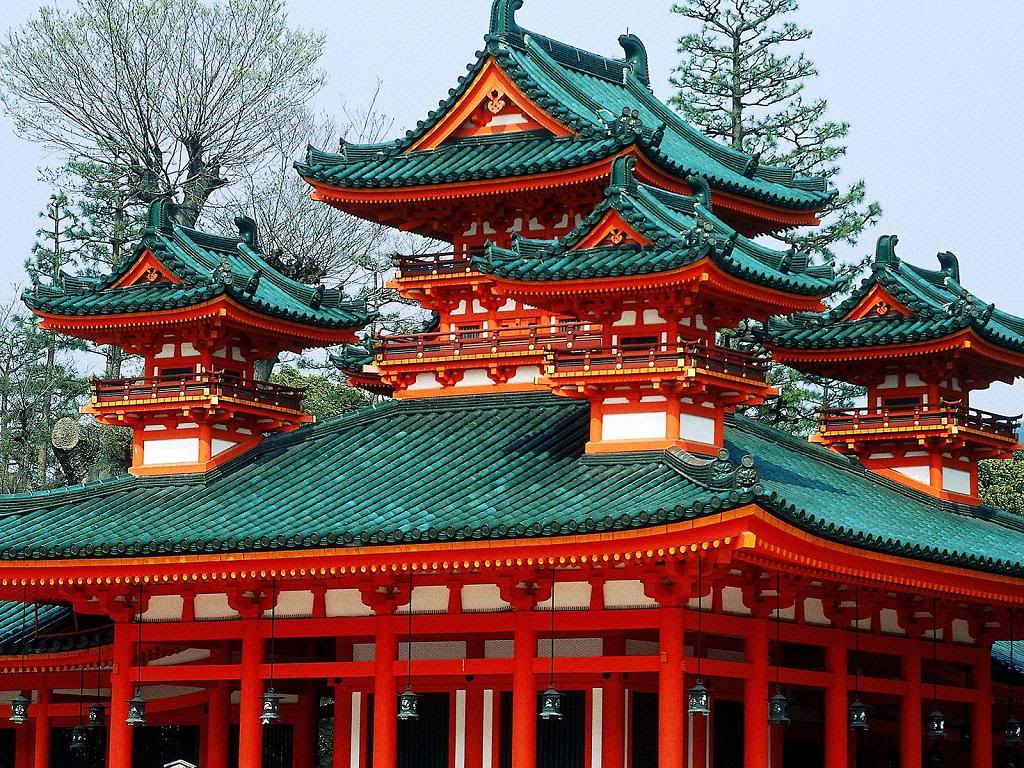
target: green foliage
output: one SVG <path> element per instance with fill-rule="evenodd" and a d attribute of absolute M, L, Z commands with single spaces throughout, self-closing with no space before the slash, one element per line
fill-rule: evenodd
<path fill-rule="evenodd" d="M 673 12 L 700 24 L 698 29 L 679 38 L 679 52 L 683 58 L 671 80 L 677 91 L 671 102 L 686 118 L 710 136 L 744 152 L 760 155 L 762 163 L 789 165 L 799 174 L 818 175 L 835 181 L 841 173 L 840 162 L 845 156 L 849 123 L 828 119 L 828 100 L 808 96 L 805 86 L 819 75 L 816 66 L 803 53 L 791 54 L 792 46 L 811 38 L 812 32 L 787 18 L 799 8 L 797 0 L 684 0 L 673 6 Z M 837 244 L 855 245 L 866 228 L 878 221 L 882 212 L 878 202 L 867 202 L 865 182 L 857 181 L 844 190 L 821 212 L 822 226 L 814 231 L 802 230 L 780 236 L 788 243 L 831 258 Z"/>
<path fill-rule="evenodd" d="M 312 372 L 304 372 L 288 364 L 282 365 L 270 378 L 273 383 L 306 389 L 302 408 L 318 420 L 322 420 L 361 408 L 371 402 L 365 392 L 346 386 L 343 378 L 330 373 Z"/>
<path fill-rule="evenodd" d="M 979 463 L 979 482 L 981 499 L 986 503 L 1009 512 L 1024 516 L 1024 452 L 1019 452 L 1010 460 L 990 460 Z"/>

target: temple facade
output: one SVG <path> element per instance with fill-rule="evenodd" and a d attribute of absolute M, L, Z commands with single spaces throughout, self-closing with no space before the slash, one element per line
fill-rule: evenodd
<path fill-rule="evenodd" d="M 180 226 L 172 201 L 154 201 L 133 253 L 104 278 L 69 277 L 30 288 L 23 299 L 48 330 L 120 347 L 143 360 L 139 376 L 95 382 L 87 413 L 133 431 L 133 467 L 124 478 L 0 498 L 0 767 L 262 768 L 892 768 L 1016 766 L 1022 756 L 1017 703 L 1024 672 L 1024 522 L 978 501 L 977 462 L 1017 451 L 1020 420 L 977 411 L 970 393 L 1024 374 L 1024 320 L 986 304 L 962 287 L 960 261 L 940 253 L 938 271 L 903 262 L 893 237 L 881 238 L 870 276 L 845 302 L 825 304 L 842 286 L 833 268 L 794 248 L 769 249 L 760 236 L 814 224 L 836 190 L 710 141 L 654 97 L 644 44 L 625 34 L 614 58 L 585 51 L 520 26 L 522 0 L 494 0 L 484 47 L 440 106 L 399 140 L 310 151 L 295 167 L 322 204 L 443 243 L 430 253 L 395 256 L 394 288 L 432 314 L 419 334 L 366 337 L 372 313 L 334 288 L 301 285 L 276 272 L 248 218 L 229 237 Z M 743 411 L 777 395 L 767 379 L 771 360 L 864 387 L 865 407 L 824 414 L 810 442 L 746 417 Z M 317 424 L 302 408 L 303 392 L 262 381 L 259 362 L 311 348 L 332 348 L 331 360 L 374 398 L 363 409 Z M 741 320 L 757 324 L 757 349 L 726 343 Z"/>

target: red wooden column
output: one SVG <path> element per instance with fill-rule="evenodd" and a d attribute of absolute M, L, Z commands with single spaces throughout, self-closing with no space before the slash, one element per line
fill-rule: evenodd
<path fill-rule="evenodd" d="M 353 704 L 352 689 L 336 684 L 334 688 L 334 719 L 332 768 L 349 768 L 351 761 Z M 353 643 L 347 638 L 337 638 L 335 655 L 336 661 L 352 661 Z"/>
<path fill-rule="evenodd" d="M 319 711 L 319 692 L 316 684 L 309 680 L 304 686 L 299 696 L 297 714 L 293 727 L 293 768 L 314 768 L 317 764 L 318 717 Z"/>
<path fill-rule="evenodd" d="M 660 646 L 660 663 L 658 679 L 659 723 L 659 768 L 681 768 L 684 763 L 685 747 L 684 724 L 686 709 L 683 672 L 684 638 L 682 609 L 669 600 L 661 608 L 659 640 Z"/>
<path fill-rule="evenodd" d="M 923 718 L 921 684 L 921 647 L 918 639 L 906 641 L 906 647 L 901 658 L 901 676 L 906 683 L 907 689 L 900 702 L 900 765 L 915 768 L 922 765 Z"/>
<path fill-rule="evenodd" d="M 228 768 L 228 757 L 230 734 L 230 705 L 231 688 L 229 684 L 221 682 L 211 688 L 208 709 L 206 748 L 206 768 Z"/>
<path fill-rule="evenodd" d="M 537 646 L 537 633 L 534 627 L 531 607 L 532 602 L 516 606 L 514 633 L 513 689 L 512 744 L 512 768 L 535 768 L 537 753 L 537 685 L 533 667 Z"/>
<path fill-rule="evenodd" d="M 847 640 L 845 628 L 848 617 L 847 613 L 838 611 L 832 618 L 834 624 L 838 627 L 833 634 L 832 643 L 825 648 L 827 670 L 832 673 L 832 683 L 825 693 L 825 768 L 847 768 L 848 748 L 848 706 L 849 702 L 848 679 Z"/>
<path fill-rule="evenodd" d="M 242 621 L 242 638 L 240 699 L 239 710 L 239 766 L 260 766 L 262 762 L 262 726 L 259 719 L 262 711 L 263 682 L 260 675 L 260 667 L 264 659 L 264 642 L 258 618 L 247 618 Z"/>
<path fill-rule="evenodd" d="M 398 652 L 398 642 L 392 613 L 377 616 L 376 625 L 373 743 L 373 768 L 395 768 L 397 757 L 397 692 L 394 666 Z"/>
<path fill-rule="evenodd" d="M 768 717 L 769 678 L 768 645 L 768 624 L 766 611 L 756 612 L 750 623 L 750 632 L 746 640 L 746 653 L 752 676 L 744 682 L 744 736 L 745 768 L 768 768 L 769 762 L 770 740 Z"/>
<path fill-rule="evenodd" d="M 625 768 L 625 688 L 621 673 L 612 673 L 602 686 L 602 768 Z M 623 635 L 615 634 L 606 637 L 604 651 L 607 656 L 625 656 L 625 644 Z"/>
<path fill-rule="evenodd" d="M 15 768 L 31 768 L 32 764 L 32 749 L 33 733 L 31 729 L 28 725 L 22 725 L 16 729 L 15 758 Z"/>
<path fill-rule="evenodd" d="M 128 713 L 128 704 L 133 694 L 133 681 L 131 675 L 133 659 L 133 626 L 125 621 L 118 621 L 114 626 L 113 653 L 113 666 L 111 672 L 111 697 L 110 720 L 108 740 L 108 768 L 132 768 L 132 728 L 126 724 Z"/>
<path fill-rule="evenodd" d="M 974 672 L 975 678 L 974 683 L 980 700 L 971 706 L 972 768 L 990 768 L 993 764 L 993 708 L 994 700 L 992 688 L 991 650 L 989 645 L 983 642 L 979 650 Z"/>
<path fill-rule="evenodd" d="M 34 768 L 50 768 L 51 736 L 49 709 L 51 698 L 51 691 L 45 678 L 41 681 L 38 691 L 38 697 L 35 707 L 36 713 L 35 720 L 33 764 Z"/>

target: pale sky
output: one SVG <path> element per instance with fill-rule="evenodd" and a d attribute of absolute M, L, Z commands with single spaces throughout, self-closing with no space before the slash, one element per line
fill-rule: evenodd
<path fill-rule="evenodd" d="M 866 178 L 870 194 L 886 208 L 882 224 L 863 238 L 857 253 L 871 252 L 878 234 L 900 234 L 899 254 L 909 262 L 934 268 L 936 252 L 949 249 L 960 257 L 963 283 L 981 298 L 1015 314 L 1024 315 L 1020 221 L 1024 206 L 1024 158 L 1018 137 L 1024 114 L 1024 61 L 1019 48 L 1024 35 L 1024 6 L 1016 0 L 805 0 L 795 20 L 816 32 L 803 47 L 822 73 L 811 92 L 829 98 L 832 117 L 853 123 L 845 169 L 849 179 Z M 340 114 L 342 101 L 354 108 L 367 104 L 380 80 L 378 108 L 395 119 L 396 130 L 404 131 L 438 104 L 480 48 L 487 26 L 491 0 L 289 0 L 290 17 L 297 26 L 320 29 L 329 39 L 323 64 L 330 80 L 316 102 L 325 112 Z M 527 0 L 517 17 L 523 26 L 601 54 L 621 56 L 616 38 L 627 29 L 640 36 L 648 48 L 655 91 L 665 99 L 670 95 L 668 76 L 676 61 L 676 39 L 688 30 L 685 19 L 669 14 L 670 0 Z M 23 281 L 21 264 L 32 244 L 40 210 L 51 191 L 38 181 L 37 168 L 48 160 L 40 148 L 15 138 L 8 120 L 0 116 L 0 229 L 5 234 L 0 260 L 4 286 Z M 976 394 L 973 404 L 1008 414 L 1024 411 L 1024 383 Z M 40 4 L 35 0 L 3 0 L 0 4 L 0 29 L 24 22 Z"/>

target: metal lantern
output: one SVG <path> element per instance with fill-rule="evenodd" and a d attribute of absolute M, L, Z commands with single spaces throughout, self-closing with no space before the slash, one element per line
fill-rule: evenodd
<path fill-rule="evenodd" d="M 687 694 L 688 704 L 687 709 L 689 716 L 709 716 L 711 702 L 709 689 L 705 686 L 703 679 L 698 678 L 694 686 L 690 688 Z"/>
<path fill-rule="evenodd" d="M 94 729 L 104 728 L 105 723 L 105 711 L 103 705 L 98 703 L 94 703 L 89 708 L 87 718 L 87 727 Z"/>
<path fill-rule="evenodd" d="M 930 713 L 927 719 L 927 736 L 931 739 L 940 739 L 945 737 L 946 727 L 946 722 L 945 717 L 941 711 L 937 708 Z"/>
<path fill-rule="evenodd" d="M 563 695 L 552 686 L 542 694 L 541 701 L 541 709 L 539 715 L 541 719 L 546 721 L 553 720 L 562 720 L 561 701 Z"/>
<path fill-rule="evenodd" d="M 80 756 L 88 750 L 89 743 L 89 733 L 87 729 L 84 725 L 78 725 L 72 731 L 70 741 L 70 750 Z"/>
<path fill-rule="evenodd" d="M 769 716 L 768 720 L 770 725 L 782 725 L 790 723 L 790 704 L 788 699 L 779 688 L 774 695 L 769 700 Z"/>
<path fill-rule="evenodd" d="M 406 688 L 398 697 L 398 707 L 397 718 L 401 721 L 413 721 L 418 720 L 419 716 L 418 705 L 419 707 L 419 697 L 413 690 L 410 683 Z"/>
<path fill-rule="evenodd" d="M 1020 746 L 1022 743 L 1022 726 L 1020 721 L 1012 717 L 1004 723 L 1003 727 L 1004 743 L 1008 746 Z"/>
<path fill-rule="evenodd" d="M 20 694 L 11 702 L 11 707 L 10 722 L 17 725 L 25 724 L 29 718 L 29 713 L 30 701 Z"/>
<path fill-rule="evenodd" d="M 146 725 L 145 716 L 145 702 L 142 696 L 141 686 L 137 686 L 134 695 L 128 704 L 128 716 L 126 720 L 126 724 L 133 727 L 141 727 Z"/>
<path fill-rule="evenodd" d="M 869 730 L 868 719 L 868 709 L 857 696 L 849 706 L 848 717 L 849 730 L 854 730 L 865 731 Z"/>
<path fill-rule="evenodd" d="M 280 720 L 279 703 L 281 697 L 270 686 L 262 697 L 262 707 L 260 717 L 260 725 L 267 726 Z"/>

